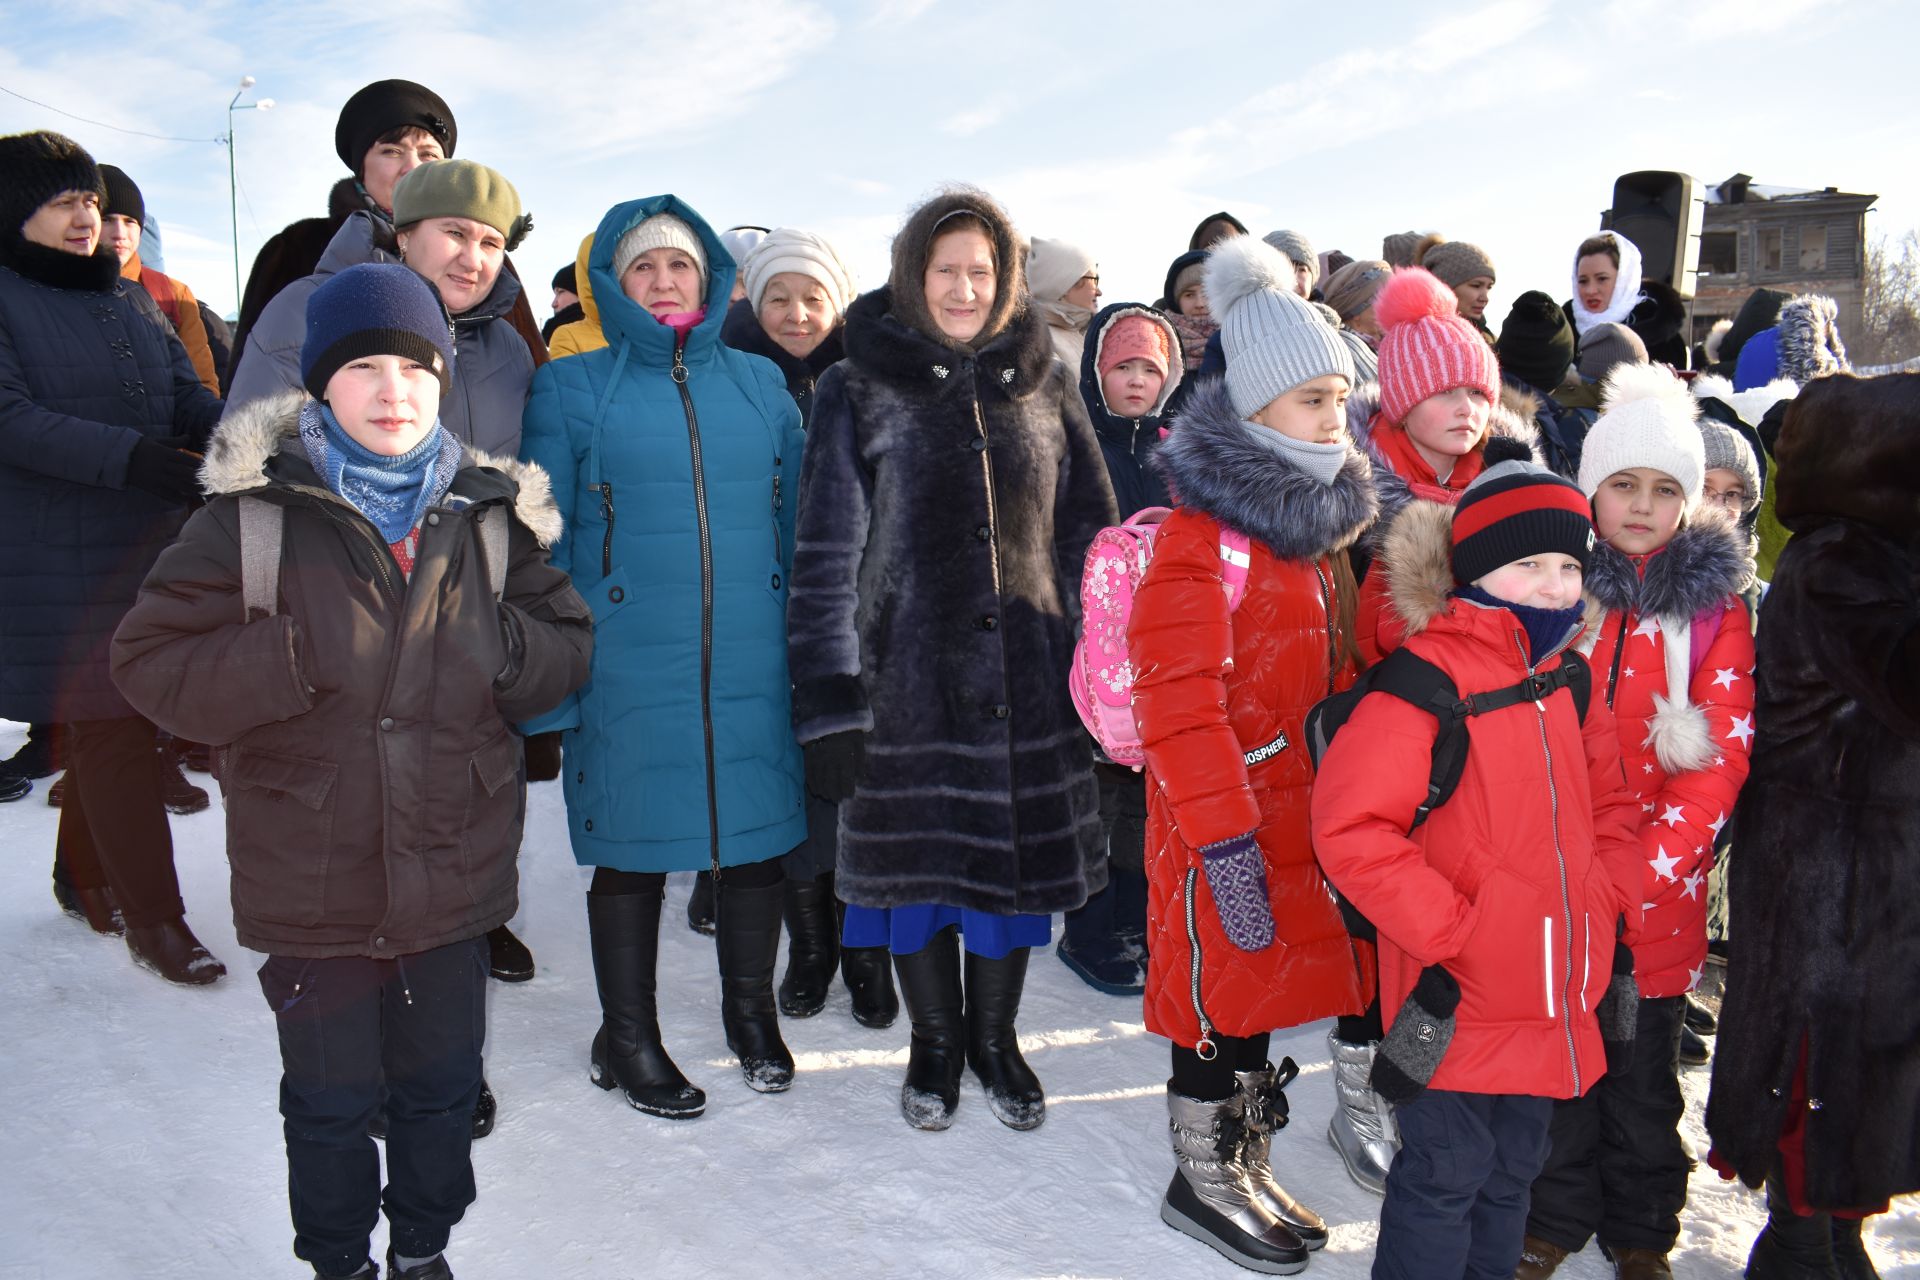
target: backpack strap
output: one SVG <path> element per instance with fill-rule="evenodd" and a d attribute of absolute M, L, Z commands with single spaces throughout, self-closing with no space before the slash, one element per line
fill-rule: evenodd
<path fill-rule="evenodd" d="M 275 616 L 276 610 L 282 556 L 285 510 L 280 504 L 245 494 L 238 497 L 242 590 L 246 621 Z"/>
<path fill-rule="evenodd" d="M 490 589 L 496 600 L 503 600 L 507 571 L 509 538 L 511 517 L 503 507 L 498 512 L 490 509 L 479 512 L 476 517 L 478 525 L 483 554 L 489 573 Z"/>
<path fill-rule="evenodd" d="M 1453 793 L 1463 772 L 1469 743 L 1463 728 L 1466 716 L 1471 714 L 1450 676 L 1443 669 L 1405 648 L 1393 650 L 1370 673 L 1370 690 L 1388 693 L 1435 716 L 1438 728 L 1433 746 L 1426 799 L 1417 807 L 1408 831 L 1418 827 Z"/>
<path fill-rule="evenodd" d="M 1574 699 L 1579 721 L 1584 724 L 1590 701 L 1592 689 L 1592 673 L 1591 666 L 1586 657 L 1573 649 L 1562 652 L 1560 670 L 1565 674 L 1565 685 L 1570 691 Z"/>

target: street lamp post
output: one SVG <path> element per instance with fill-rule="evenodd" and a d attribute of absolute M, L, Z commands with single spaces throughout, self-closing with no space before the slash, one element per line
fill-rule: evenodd
<path fill-rule="evenodd" d="M 243 107 L 237 105 L 241 96 L 256 83 L 254 77 L 247 75 L 240 80 L 238 88 L 227 109 L 228 128 L 225 140 L 229 154 L 230 204 L 232 223 L 232 246 L 235 292 L 235 314 L 237 315 L 241 304 L 242 290 L 238 237 L 237 208 L 237 171 L 233 127 L 233 115 L 236 110 L 271 110 L 275 104 L 273 99 L 264 98 Z"/>

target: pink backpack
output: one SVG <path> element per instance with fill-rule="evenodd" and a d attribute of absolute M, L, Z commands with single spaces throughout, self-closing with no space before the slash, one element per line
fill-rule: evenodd
<path fill-rule="evenodd" d="M 1081 585 L 1082 629 L 1074 648 L 1069 676 L 1070 696 L 1083 723 L 1113 762 L 1138 768 L 1144 764 L 1145 756 L 1131 705 L 1135 675 L 1126 640 L 1136 592 L 1147 570 L 1160 524 L 1172 513 L 1165 507 L 1149 507 L 1120 524 L 1102 529 L 1089 544 Z M 1250 542 L 1246 535 L 1222 526 L 1220 543 L 1221 573 L 1230 613 L 1243 601 L 1250 564 Z"/>

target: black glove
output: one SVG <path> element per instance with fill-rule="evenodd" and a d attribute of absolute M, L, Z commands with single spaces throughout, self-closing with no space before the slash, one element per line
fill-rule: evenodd
<path fill-rule="evenodd" d="M 1634 956 L 1631 948 L 1624 943 L 1616 940 L 1612 974 L 1608 986 L 1596 1008 L 1608 1073 L 1621 1075 L 1631 1066 L 1634 1055 L 1639 991 L 1634 972 Z"/>
<path fill-rule="evenodd" d="M 200 460 L 164 442 L 143 437 L 136 441 L 127 463 L 126 484 L 173 503 L 182 504 L 200 496 L 199 470 Z"/>
<path fill-rule="evenodd" d="M 525 662 L 526 645 L 523 627 L 513 607 L 501 602 L 497 606 L 497 614 L 503 642 L 505 661 L 503 668 L 496 677 L 494 683 L 496 689 L 504 689 L 518 676 Z"/>
<path fill-rule="evenodd" d="M 852 797 L 859 782 L 863 760 L 866 734 L 857 730 L 848 730 L 827 735 L 803 746 L 806 789 L 819 799 L 832 803 L 839 803 Z"/>
<path fill-rule="evenodd" d="M 1424 968 L 1413 990 L 1401 1006 L 1378 1049 L 1369 1080 L 1374 1091 L 1395 1104 L 1405 1104 L 1422 1095 L 1445 1054 L 1455 1030 L 1454 1014 L 1462 995 L 1456 979 L 1443 967 L 1437 964 Z"/>

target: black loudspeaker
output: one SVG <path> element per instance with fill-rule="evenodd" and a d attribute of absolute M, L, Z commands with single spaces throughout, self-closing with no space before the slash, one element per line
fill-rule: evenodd
<path fill-rule="evenodd" d="M 1603 215 L 1602 230 L 1614 230 L 1638 246 L 1643 256 L 1643 278 L 1665 280 L 1685 299 L 1695 295 L 1705 201 L 1693 176 L 1671 171 L 1641 171 L 1622 175 L 1614 183 L 1612 207 Z"/>

